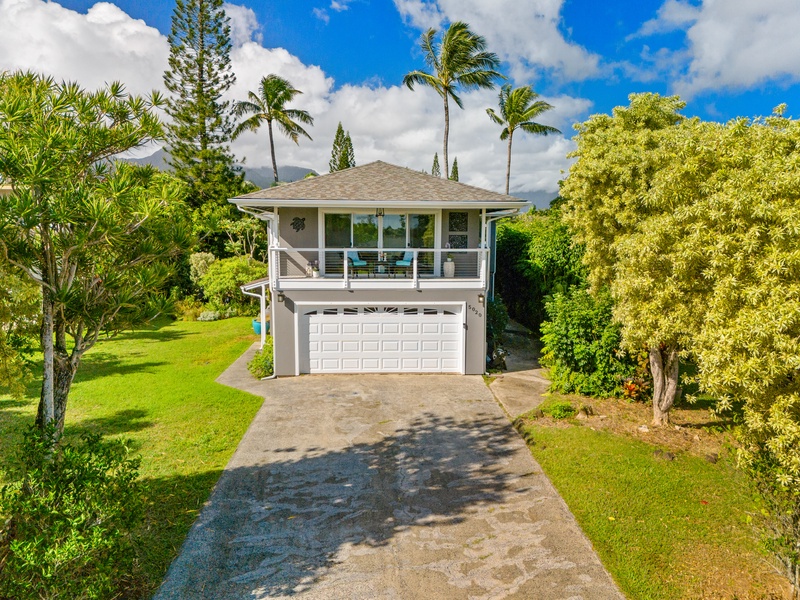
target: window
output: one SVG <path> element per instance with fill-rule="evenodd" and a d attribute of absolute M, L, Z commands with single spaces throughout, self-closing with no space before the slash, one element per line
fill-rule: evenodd
<path fill-rule="evenodd" d="M 357 213 L 324 213 L 324 244 L 326 248 L 350 248 L 402 250 L 406 248 L 434 248 L 436 240 L 436 214 L 394 214 L 376 215 L 372 213 L 361 214 Z"/>
<path fill-rule="evenodd" d="M 464 249 L 468 247 L 468 212 L 450 212 L 448 216 L 448 243 L 450 248 L 457 249 Z"/>

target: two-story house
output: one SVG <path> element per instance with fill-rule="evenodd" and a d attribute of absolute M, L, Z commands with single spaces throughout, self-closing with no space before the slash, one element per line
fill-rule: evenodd
<path fill-rule="evenodd" d="M 523 200 L 381 162 L 377 162 L 254 192 L 231 200 L 242 211 L 269 222 L 269 276 L 242 287 L 244 292 L 261 297 L 261 321 L 269 309 L 275 353 L 275 374 L 282 376 L 310 373 L 421 372 L 485 373 L 486 364 L 486 307 L 493 288 L 494 222 L 527 207 Z"/>

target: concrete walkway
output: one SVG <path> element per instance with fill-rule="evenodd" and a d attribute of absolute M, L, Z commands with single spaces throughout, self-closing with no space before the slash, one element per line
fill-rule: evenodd
<path fill-rule="evenodd" d="M 618 599 L 622 597 L 566 507 L 504 415 L 480 377 L 439 375 L 308 376 L 255 382 L 244 368 L 251 349 L 217 380 L 264 396 L 266 401 L 252 423 L 172 565 L 155 599 L 213 598 L 218 599 L 273 598 L 331 599 Z"/>
<path fill-rule="evenodd" d="M 532 332 L 522 325 L 511 321 L 505 331 L 504 348 L 510 352 L 506 360 L 507 370 L 494 377 L 490 385 L 491 390 L 508 415 L 512 419 L 537 407 L 543 400 L 543 396 L 548 390 L 550 382 L 546 377 L 546 369 L 541 368 L 538 361 L 538 351 Z"/>

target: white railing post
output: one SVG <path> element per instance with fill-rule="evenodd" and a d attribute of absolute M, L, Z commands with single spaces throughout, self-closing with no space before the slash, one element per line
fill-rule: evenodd
<path fill-rule="evenodd" d="M 342 253 L 343 259 L 343 276 L 344 280 L 343 287 L 349 287 L 349 269 L 348 252 L 346 248 Z"/>
<path fill-rule="evenodd" d="M 481 249 L 480 272 L 480 276 L 482 288 L 485 289 L 486 287 L 487 270 L 488 264 L 487 257 L 488 249 Z"/>
<path fill-rule="evenodd" d="M 418 250 L 414 250 L 412 260 L 412 267 L 413 283 L 414 287 L 418 287 Z"/>

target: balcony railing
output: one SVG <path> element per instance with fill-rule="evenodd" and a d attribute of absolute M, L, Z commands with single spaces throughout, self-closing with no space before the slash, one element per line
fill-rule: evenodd
<path fill-rule="evenodd" d="M 416 248 L 412 249 L 314 248 L 284 248 L 276 247 L 270 249 L 270 277 L 276 290 L 281 289 L 282 285 L 307 281 L 310 287 L 315 279 L 330 283 L 341 282 L 334 287 L 352 287 L 353 282 L 360 287 L 372 287 L 367 282 L 375 283 L 375 287 L 393 287 L 392 281 L 398 287 L 420 287 L 421 282 L 433 286 L 437 281 L 446 286 L 451 283 L 457 285 L 458 280 L 470 280 L 484 287 L 487 271 L 488 249 L 432 249 Z"/>

